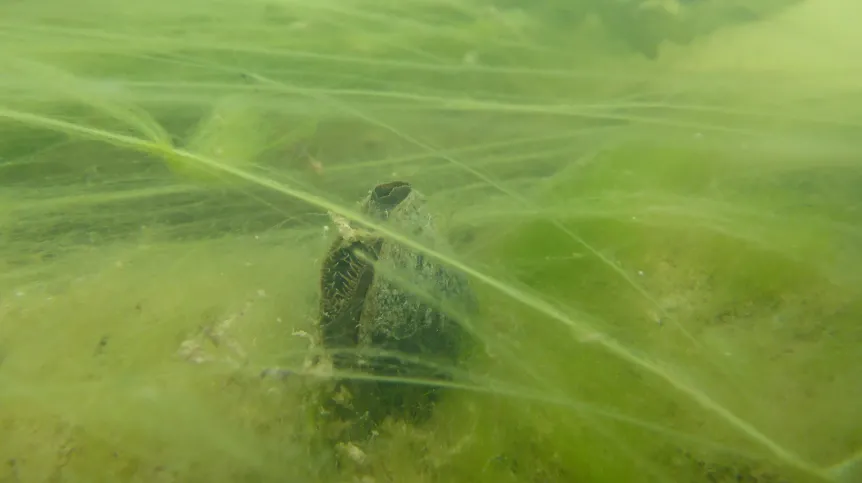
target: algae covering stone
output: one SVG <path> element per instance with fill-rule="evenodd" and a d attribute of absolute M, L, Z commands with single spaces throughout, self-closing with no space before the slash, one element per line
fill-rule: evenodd
<path fill-rule="evenodd" d="M 319 320 L 320 337 L 336 371 L 360 375 L 341 377 L 323 401 L 323 413 L 340 422 L 340 438 L 356 439 L 365 437 L 388 416 L 411 422 L 418 422 L 428 417 L 440 391 L 432 382 L 451 379 L 451 369 L 457 365 L 467 347 L 468 333 L 464 327 L 464 316 L 475 311 L 475 298 L 464 276 L 420 252 L 379 234 L 352 226 L 347 221 L 336 219 L 340 233 L 327 252 L 322 266 Z M 435 228 L 435 219 L 427 210 L 425 198 L 408 183 L 397 181 L 376 186 L 359 204 L 359 211 L 370 219 L 430 248 L 439 249 L 446 243 Z"/>

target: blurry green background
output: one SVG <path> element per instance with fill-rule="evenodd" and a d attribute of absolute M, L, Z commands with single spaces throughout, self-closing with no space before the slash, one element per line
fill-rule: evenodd
<path fill-rule="evenodd" d="M 146 2 L 29 0 L 3 2 L 0 12 L 0 482 L 263 482 L 753 482 L 862 481 L 861 371 L 862 164 L 861 6 L 849 0 L 562 0 L 531 2 L 508 0 L 195 0 Z M 327 379 L 303 370 L 314 345 L 318 272 L 333 231 L 327 210 L 351 216 L 356 202 L 378 182 L 406 179 L 425 195 L 452 247 L 444 261 L 467 274 L 480 297 L 481 314 L 473 323 L 479 344 L 427 424 L 391 422 L 370 442 L 324 446 L 317 436 L 309 394 Z M 275 366 L 294 371 L 284 379 L 261 376 Z"/>

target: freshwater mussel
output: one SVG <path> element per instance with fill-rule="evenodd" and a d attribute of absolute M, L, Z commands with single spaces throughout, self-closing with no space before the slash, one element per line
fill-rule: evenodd
<path fill-rule="evenodd" d="M 421 422 L 429 417 L 440 393 L 439 381 L 452 380 L 451 370 L 463 359 L 469 336 L 465 320 L 476 308 L 475 297 L 465 277 L 419 250 L 405 244 L 403 236 L 435 251 L 447 245 L 428 209 L 425 197 L 408 183 L 397 181 L 376 185 L 359 204 L 358 212 L 379 226 L 385 226 L 399 235 L 398 240 L 338 218 L 338 236 L 327 250 L 321 267 L 319 321 L 320 340 L 336 373 L 335 383 L 322 400 L 322 412 L 340 428 L 337 438 L 354 440 L 366 438 L 388 417 L 412 423 Z"/>

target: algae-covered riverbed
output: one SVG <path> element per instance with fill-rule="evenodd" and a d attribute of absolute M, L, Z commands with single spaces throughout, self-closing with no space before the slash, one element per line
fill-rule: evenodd
<path fill-rule="evenodd" d="M 197 0 L 120 5 L 107 0 L 37 1 L 0 4 L 0 482 L 757 482 L 854 482 L 862 479 L 861 354 L 862 127 L 860 7 L 847 0 L 640 2 L 553 1 L 535 5 L 511 1 L 275 1 Z M 441 363 L 430 337 L 406 338 L 416 350 L 394 355 L 399 364 L 425 364 L 446 375 L 432 380 L 363 370 L 365 358 L 347 370 L 337 364 L 321 329 L 321 275 L 354 277 L 338 288 L 351 296 L 383 290 L 360 276 L 360 264 L 410 297 L 434 330 L 449 331 L 433 309 L 450 315 L 467 340 L 456 359 Z M 438 389 L 429 413 L 415 418 L 406 398 L 385 401 L 405 413 L 368 423 L 374 400 L 356 415 L 367 431 L 358 437 L 338 411 L 358 408 L 360 400 L 333 388 L 344 382 Z M 476 301 L 469 311 L 454 310 L 441 295 L 398 277 L 378 247 L 402 247 L 424 271 L 463 277 Z M 405 182 L 422 195 L 421 226 L 433 219 L 434 236 L 361 208 L 359 201 L 391 182 Z M 324 271 L 338 236 L 365 243 L 350 270 Z M 396 327 L 405 302 L 377 312 Z M 343 325 L 365 335 L 371 315 Z"/>

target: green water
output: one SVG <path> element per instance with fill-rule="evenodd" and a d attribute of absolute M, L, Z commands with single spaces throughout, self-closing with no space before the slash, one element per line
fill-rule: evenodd
<path fill-rule="evenodd" d="M 861 68 L 860 7 L 849 0 L 549 1 L 279 1 L 197 0 L 137 3 L 38 0 L 0 4 L 0 446 L 0 482 L 738 482 L 862 482 L 860 317 L 862 313 Z M 415 422 L 392 418 L 375 427 L 371 439 L 331 438 L 320 414 L 333 381 L 348 376 L 328 367 L 318 331 L 319 280 L 325 253 L 339 230 L 336 219 L 370 230 L 468 278 L 479 310 L 461 321 L 474 343 L 445 381 L 429 419 Z M 378 183 L 404 179 L 424 195 L 445 245 L 433 246 L 361 214 L 356 204 Z"/>

